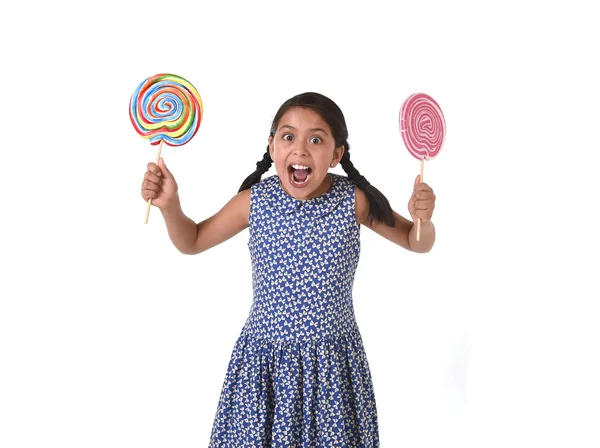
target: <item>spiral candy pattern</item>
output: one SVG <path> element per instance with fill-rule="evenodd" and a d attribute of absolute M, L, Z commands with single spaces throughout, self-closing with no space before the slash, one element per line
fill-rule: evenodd
<path fill-rule="evenodd" d="M 415 158 L 420 159 L 430 160 L 436 157 L 442 148 L 445 137 L 445 121 L 441 109 L 435 100 L 429 96 L 423 93 L 417 93 L 408 97 L 403 104 L 400 111 L 400 121 L 401 135 L 408 150 Z"/>
<path fill-rule="evenodd" d="M 191 83 L 179 76 L 171 74 L 158 74 L 148 78 L 140 84 L 131 97 L 129 111 L 131 121 L 136 131 L 143 137 L 149 139 L 152 145 L 158 145 L 161 141 L 172 146 L 180 146 L 190 141 L 198 130 L 203 114 L 203 107 L 200 95 Z"/>

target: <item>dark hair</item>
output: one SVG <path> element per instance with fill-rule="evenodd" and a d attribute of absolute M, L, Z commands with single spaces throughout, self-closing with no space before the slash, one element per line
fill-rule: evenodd
<path fill-rule="evenodd" d="M 365 193 L 369 203 L 369 221 L 380 221 L 393 228 L 395 221 L 388 199 L 365 179 L 354 166 L 350 159 L 350 146 L 347 141 L 348 132 L 344 116 L 339 107 L 331 100 L 323 95 L 312 92 L 307 92 L 293 97 L 284 102 L 277 112 L 273 120 L 270 131 L 270 136 L 274 136 L 280 119 L 288 110 L 294 107 L 301 107 L 310 108 L 317 112 L 330 127 L 337 147 L 344 145 L 344 152 L 340 162 L 349 179 Z M 257 169 L 245 179 L 238 191 L 242 191 L 249 188 L 255 183 L 260 182 L 262 174 L 268 171 L 273 162 L 270 156 L 268 145 L 267 150 L 260 161 L 256 163 Z"/>

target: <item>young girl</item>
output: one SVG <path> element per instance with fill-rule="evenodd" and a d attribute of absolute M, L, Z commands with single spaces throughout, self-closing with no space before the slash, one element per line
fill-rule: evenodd
<path fill-rule="evenodd" d="M 415 252 L 428 252 L 434 244 L 435 232 L 431 219 L 435 201 L 433 190 L 417 176 L 408 207 L 412 222 L 392 210 L 387 199 L 358 172 L 350 160 L 347 128 L 343 114 L 333 101 L 318 93 L 304 93 L 287 100 L 274 117 L 266 151 L 256 170 L 242 184 L 237 194 L 215 215 L 197 224 L 182 213 L 175 180 L 161 158 L 158 166 L 150 162 L 142 184 L 142 197 L 161 209 L 171 241 L 183 254 L 197 254 L 225 241 L 248 227 L 252 265 L 253 299 L 249 315 L 233 350 L 222 389 L 210 439 L 211 448 L 322 447 L 374 448 L 379 446 L 377 412 L 371 375 L 353 309 L 352 288 L 359 255 L 360 226 L 364 225 L 400 246 Z M 327 172 L 340 162 L 348 177 Z M 260 180 L 274 162 L 277 174 Z M 421 218 L 420 242 L 416 240 L 416 218 Z"/>

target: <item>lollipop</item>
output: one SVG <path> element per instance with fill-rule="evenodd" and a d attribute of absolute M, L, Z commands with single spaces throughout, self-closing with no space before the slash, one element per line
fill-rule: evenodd
<path fill-rule="evenodd" d="M 400 127 L 403 140 L 408 150 L 413 156 L 421 161 L 421 165 L 420 182 L 423 182 L 424 161 L 433 159 L 438 155 L 442 148 L 445 138 L 445 120 L 439 105 L 429 96 L 423 93 L 417 93 L 408 97 L 402 105 L 400 112 Z M 419 217 L 417 227 L 417 241 L 420 241 L 420 234 L 421 220 Z"/>
<path fill-rule="evenodd" d="M 156 164 L 159 162 L 163 141 L 170 146 L 180 146 L 189 142 L 197 132 L 203 116 L 203 105 L 199 94 L 192 84 L 183 78 L 173 74 L 158 74 L 148 78 L 139 85 L 131 97 L 129 108 L 129 116 L 135 130 L 143 137 L 150 140 L 151 145 L 159 145 Z M 145 223 L 147 223 L 152 199 L 148 201 Z"/>

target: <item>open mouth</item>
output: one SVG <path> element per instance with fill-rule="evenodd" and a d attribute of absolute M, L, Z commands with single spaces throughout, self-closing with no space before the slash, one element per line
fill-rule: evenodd
<path fill-rule="evenodd" d="M 308 184 L 312 176 L 312 170 L 309 166 L 293 164 L 288 167 L 290 183 L 296 187 L 301 188 Z"/>

